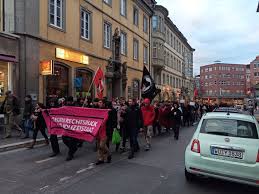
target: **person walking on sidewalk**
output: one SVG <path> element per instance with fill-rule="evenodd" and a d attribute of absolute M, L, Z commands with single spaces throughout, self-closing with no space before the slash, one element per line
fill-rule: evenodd
<path fill-rule="evenodd" d="M 150 101 L 147 97 L 145 100 L 144 98 L 144 105 L 141 109 L 143 119 L 144 133 L 146 142 L 146 146 L 145 150 L 147 151 L 150 150 L 151 146 L 151 142 L 153 129 L 153 124 L 155 117 L 155 111 L 153 106 L 151 104 L 150 106 Z"/>
<path fill-rule="evenodd" d="M 135 99 L 129 99 L 128 102 L 129 105 L 127 109 L 126 108 L 125 123 L 125 128 L 128 134 L 129 134 L 130 146 L 130 152 L 128 158 L 128 159 L 132 159 L 134 156 L 134 152 L 136 152 L 140 150 L 139 145 L 137 139 L 140 127 L 141 129 L 143 124 L 141 109 L 140 111 L 140 109 Z"/>
<path fill-rule="evenodd" d="M 41 103 L 37 103 L 34 111 L 32 117 L 33 122 L 34 120 L 34 126 L 33 137 L 33 141 L 29 147 L 27 148 L 31 149 L 33 148 L 36 142 L 38 132 L 39 130 L 45 139 L 46 146 L 47 145 L 49 145 L 49 141 L 45 131 L 46 129 L 46 124 L 42 114 L 42 110 L 44 109 L 44 105 Z"/>
<path fill-rule="evenodd" d="M 5 119 L 5 123 L 6 127 L 5 129 L 6 133 L 4 138 L 10 138 L 11 136 L 12 130 L 14 126 L 18 131 L 22 131 L 22 130 L 19 126 L 16 121 L 17 119 L 17 117 L 20 113 L 20 109 L 17 97 L 14 96 L 11 92 L 12 91 L 7 91 L 5 94 L 6 96 L 4 101 L 1 107 L 1 111 L 4 115 Z"/>
<path fill-rule="evenodd" d="M 31 118 L 33 111 L 33 107 L 31 95 L 27 95 L 25 98 L 25 105 L 23 115 L 24 124 L 23 122 L 24 131 L 24 135 L 25 134 L 23 138 L 21 139 L 23 139 L 29 138 L 29 131 L 33 129 L 33 122 Z"/>

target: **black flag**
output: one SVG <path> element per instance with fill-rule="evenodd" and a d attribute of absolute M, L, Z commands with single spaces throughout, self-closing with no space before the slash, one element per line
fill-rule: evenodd
<path fill-rule="evenodd" d="M 142 94 L 142 98 L 150 98 L 148 99 L 153 100 L 157 94 L 161 92 L 161 90 L 156 88 L 155 83 L 148 70 L 144 65 L 143 71 L 142 84 L 141 88 Z"/>

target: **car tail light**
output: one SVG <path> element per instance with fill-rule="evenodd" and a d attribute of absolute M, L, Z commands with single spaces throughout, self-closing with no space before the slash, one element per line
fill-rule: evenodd
<path fill-rule="evenodd" d="M 191 151 L 198 153 L 200 153 L 200 143 L 198 139 L 194 139 L 191 146 Z"/>
<path fill-rule="evenodd" d="M 256 162 L 259 163 L 259 151 L 258 149 L 257 158 Z"/>

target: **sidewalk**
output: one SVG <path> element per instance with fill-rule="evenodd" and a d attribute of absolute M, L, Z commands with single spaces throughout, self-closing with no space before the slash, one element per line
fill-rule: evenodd
<path fill-rule="evenodd" d="M 12 132 L 12 137 L 10 138 L 4 139 L 5 134 L 4 130 L 4 126 L 0 126 L 0 152 L 2 152 L 9 151 L 14 149 L 23 148 L 29 146 L 32 141 L 32 137 L 33 131 L 30 131 L 30 138 L 24 139 L 20 139 L 23 137 L 23 133 L 19 132 L 20 131 L 14 130 Z M 36 144 L 43 144 L 45 143 L 45 139 L 43 138 L 41 133 L 39 131 Z"/>

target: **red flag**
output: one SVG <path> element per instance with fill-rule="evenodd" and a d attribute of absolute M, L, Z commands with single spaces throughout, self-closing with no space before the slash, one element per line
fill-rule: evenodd
<path fill-rule="evenodd" d="M 198 90 L 199 89 L 195 88 L 194 93 L 194 97 L 197 97 L 198 95 Z"/>
<path fill-rule="evenodd" d="M 94 75 L 93 81 L 97 89 L 97 94 L 98 98 L 101 98 L 99 99 L 103 98 L 103 92 L 104 88 L 103 83 L 104 74 L 100 67 L 99 67 L 96 72 L 95 77 Z"/>

